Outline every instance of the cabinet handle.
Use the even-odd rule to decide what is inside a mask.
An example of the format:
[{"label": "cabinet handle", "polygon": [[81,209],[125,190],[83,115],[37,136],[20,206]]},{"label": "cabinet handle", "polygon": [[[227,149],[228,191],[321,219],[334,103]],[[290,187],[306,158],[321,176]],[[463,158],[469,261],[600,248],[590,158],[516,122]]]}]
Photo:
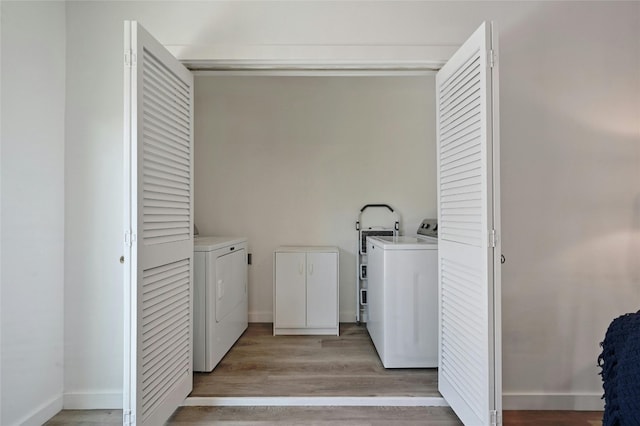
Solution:
[{"label": "cabinet handle", "polygon": [[299,265],[299,274],[301,274],[301,276],[304,272],[304,266],[302,262],[300,262]]},{"label": "cabinet handle", "polygon": [[309,264],[309,274],[312,275],[313,273],[313,264],[311,264],[313,263]]}]

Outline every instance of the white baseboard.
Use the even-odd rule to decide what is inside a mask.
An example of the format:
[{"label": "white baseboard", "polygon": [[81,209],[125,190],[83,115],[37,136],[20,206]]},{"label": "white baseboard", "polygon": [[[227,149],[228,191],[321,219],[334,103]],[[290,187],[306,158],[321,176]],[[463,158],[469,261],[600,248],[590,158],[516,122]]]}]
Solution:
[{"label": "white baseboard", "polygon": [[341,311],[339,315],[339,321],[342,323],[355,323],[356,319],[355,312],[351,311]]},{"label": "white baseboard", "polygon": [[79,393],[64,393],[64,409],[78,409],[82,410],[95,409],[122,409],[123,405],[123,395],[121,392],[103,393],[77,392]]},{"label": "white baseboard", "polygon": [[253,312],[249,312],[248,315],[248,320],[251,324],[251,322],[260,323],[272,323],[273,321],[273,313],[270,311],[255,311]]},{"label": "white baseboard", "polygon": [[63,409],[63,397],[60,395],[43,404],[37,408],[30,414],[17,423],[22,426],[40,426],[50,419]]},{"label": "white baseboard", "polygon": [[[256,323],[273,323],[273,313],[270,311],[255,311],[248,313],[248,321]],[[339,313],[339,322],[350,323],[355,323],[356,321],[354,312],[347,311]]]},{"label": "white baseboard", "polygon": [[441,397],[187,397],[181,406],[395,406],[416,406],[420,407],[425,406],[448,406],[447,402]]},{"label": "white baseboard", "polygon": [[551,393],[505,393],[503,395],[503,410],[566,410],[589,411],[599,411],[604,410],[604,400],[601,399],[602,394],[590,393],[573,393],[569,394]]}]

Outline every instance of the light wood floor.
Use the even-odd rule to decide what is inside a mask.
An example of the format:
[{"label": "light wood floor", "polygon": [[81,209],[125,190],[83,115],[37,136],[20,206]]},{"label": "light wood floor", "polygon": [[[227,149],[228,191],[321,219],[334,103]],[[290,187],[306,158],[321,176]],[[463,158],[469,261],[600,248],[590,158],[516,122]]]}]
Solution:
[{"label": "light wood floor", "polygon": [[[299,425],[410,425],[437,426],[462,425],[454,414],[448,407],[180,407],[166,424],[170,426],[221,425],[235,426],[260,424]],[[596,426],[602,424],[602,412],[560,411],[503,411],[503,422],[504,426]],[[44,426],[59,426],[63,425],[74,426],[121,426],[122,410],[64,410],[48,422]]]},{"label": "light wood floor", "polygon": [[[272,336],[271,324],[252,324],[245,333],[212,373],[195,373],[193,396],[437,396],[437,371],[430,369],[403,369],[384,370],[364,326],[341,324],[341,337],[329,336]],[[166,424],[171,425],[247,425],[251,424],[310,425],[425,425],[443,426],[462,424],[449,407],[180,407]],[[550,411],[503,411],[503,424],[517,426],[594,426],[602,423],[602,412]],[[48,422],[47,426],[68,425],[72,426],[121,425],[122,410],[64,410]]]},{"label": "light wood floor", "polygon": [[195,373],[192,396],[405,396],[440,396],[437,390],[437,369],[384,369],[364,326],[353,324],[341,324],[340,336],[272,336],[272,324],[252,323],[244,334],[211,373]]},{"label": "light wood floor", "polygon": [[[268,425],[272,424],[285,425],[319,425],[346,426],[353,425],[364,426],[411,425],[460,426],[461,424],[451,409],[447,407],[180,407],[166,424],[170,426],[219,425]],[[118,410],[64,410],[48,422],[44,426],[59,426],[63,425],[76,426],[113,426],[120,425],[122,412]]]}]

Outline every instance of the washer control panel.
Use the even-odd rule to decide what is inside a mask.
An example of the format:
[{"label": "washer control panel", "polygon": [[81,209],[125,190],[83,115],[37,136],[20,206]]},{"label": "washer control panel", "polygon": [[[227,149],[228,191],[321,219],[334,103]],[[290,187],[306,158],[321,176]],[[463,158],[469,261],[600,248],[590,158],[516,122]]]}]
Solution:
[{"label": "washer control panel", "polygon": [[421,223],[417,231],[417,235],[423,235],[438,238],[438,226],[437,219],[424,219]]}]

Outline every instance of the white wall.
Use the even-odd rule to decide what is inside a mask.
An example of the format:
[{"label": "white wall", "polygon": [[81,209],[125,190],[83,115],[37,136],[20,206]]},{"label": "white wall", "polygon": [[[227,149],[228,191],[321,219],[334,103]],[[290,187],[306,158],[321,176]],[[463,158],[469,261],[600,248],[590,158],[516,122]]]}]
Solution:
[{"label": "white wall", "polygon": [[67,5],[68,55],[66,175],[66,329],[65,390],[98,395],[120,391],[122,325],[121,230],[122,168],[122,19],[138,19],[161,41],[185,58],[196,58],[205,51],[217,58],[305,59],[325,61],[355,57],[364,60],[404,59],[425,60],[431,46],[457,46],[485,19],[495,19],[500,29],[503,246],[507,261],[503,269],[503,343],[505,407],[601,407],[601,386],[596,361],[607,324],[618,314],[637,310],[640,275],[637,253],[639,248],[640,114],[640,2],[326,2],[71,2]]},{"label": "white wall", "polygon": [[[606,328],[612,319],[624,313],[638,311],[640,287],[640,2],[624,3],[566,3],[546,5],[501,37],[502,196],[505,264],[503,279],[504,388],[507,393],[515,395],[506,399],[510,406],[551,407],[558,403],[583,408],[602,394],[601,380],[595,365]],[[526,396],[530,392],[537,394],[536,399]]]},{"label": "white wall", "polygon": [[0,423],[4,425],[40,425],[62,408],[63,370],[63,261],[64,235],[64,125],[65,65],[65,4],[61,2],[3,2],[1,6],[2,57],[1,202],[1,285],[1,338],[2,412]]},{"label": "white wall", "polygon": [[64,408],[117,408],[122,406],[123,360],[123,271],[119,259],[123,252],[123,220],[122,201],[124,196],[123,171],[123,19],[104,19],[99,15],[85,14],[84,10],[93,8],[89,2],[68,2],[67,7],[67,88],[65,170],[65,262],[65,339]]},{"label": "white wall", "polygon": [[[195,115],[195,219],[201,235],[242,235],[248,237],[253,259],[249,272],[249,308],[251,321],[272,321],[273,268],[273,251],[280,245],[334,245],[340,247],[340,321],[355,322],[356,235],[355,224],[360,207],[368,203],[389,203],[401,214],[402,231],[414,235],[421,218],[436,216],[434,76],[417,77],[243,77],[209,76],[196,78]],[[379,223],[366,211],[369,224],[392,226],[394,217],[385,210]]]}]

